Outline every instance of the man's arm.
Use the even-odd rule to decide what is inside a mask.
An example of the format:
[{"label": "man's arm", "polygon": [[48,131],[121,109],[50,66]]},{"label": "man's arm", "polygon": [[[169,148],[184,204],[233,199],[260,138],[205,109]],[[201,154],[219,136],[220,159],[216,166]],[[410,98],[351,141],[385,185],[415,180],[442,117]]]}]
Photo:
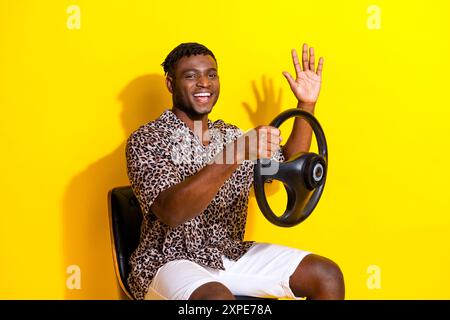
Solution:
[{"label": "man's arm", "polygon": [[[314,48],[309,48],[309,59],[308,56],[308,48],[307,44],[303,44],[302,53],[302,58],[303,72],[295,49],[292,50],[292,58],[296,74],[296,80],[287,72],[282,73],[287,79],[292,90],[298,101],[297,107],[314,114],[315,105],[319,96],[321,86],[323,63],[324,59],[320,57],[316,72],[315,68]],[[310,147],[312,135],[312,129],[305,119],[295,118],[292,132],[283,148],[283,154],[287,160],[296,153],[301,152],[308,152]]]},{"label": "man's arm", "polygon": [[151,206],[151,210],[162,222],[171,227],[175,227],[193,218],[202,212],[207,207],[223,184],[232,174],[238,165],[236,164],[211,164],[206,166],[194,175],[186,179],[180,183],[161,192]]},{"label": "man's arm", "polygon": [[[244,150],[238,150],[237,145],[239,139],[245,139],[247,134],[240,137],[236,141],[225,146],[224,150],[218,154],[214,160],[192,176],[177,184],[161,192],[150,207],[152,212],[163,222],[170,227],[175,227],[195,217],[204,211],[216,195],[219,190],[224,183],[244,160],[252,160],[263,157],[271,158],[274,152],[279,149],[280,138],[278,129],[267,126],[261,126],[255,129],[259,138],[261,133],[266,134],[272,134],[274,140],[265,145],[258,143],[257,147],[252,152],[248,147]],[[234,161],[230,164],[226,163],[226,156],[228,148],[233,148],[235,157]]]}]

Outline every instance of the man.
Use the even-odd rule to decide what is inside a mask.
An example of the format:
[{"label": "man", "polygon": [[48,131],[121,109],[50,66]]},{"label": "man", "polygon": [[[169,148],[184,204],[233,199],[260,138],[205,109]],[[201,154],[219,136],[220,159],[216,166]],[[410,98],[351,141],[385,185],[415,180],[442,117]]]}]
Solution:
[{"label": "man", "polygon": [[[273,244],[243,242],[249,191],[252,183],[254,159],[275,157],[280,162],[298,152],[309,150],[312,132],[303,119],[296,119],[290,137],[284,146],[280,148],[281,137],[278,128],[259,126],[245,135],[236,127],[221,120],[213,122],[207,118],[219,96],[220,86],[216,59],[213,53],[204,46],[196,43],[183,43],[172,50],[162,65],[166,74],[166,86],[172,95],[173,105],[171,110],[166,110],[159,118],[144,125],[131,134],[126,145],[127,169],[131,185],[144,214],[140,243],[130,259],[131,272],[127,281],[136,299],[234,299],[235,295],[263,297],[323,299],[344,299],[343,276],[338,266],[329,259],[298,249]],[[320,89],[323,64],[322,57],[315,71],[314,50],[304,43],[302,53],[302,70],[295,49],[292,54],[296,75],[296,80],[287,72],[283,73],[298,101],[298,107],[313,113]],[[248,137],[256,137],[256,144],[250,145]],[[184,146],[189,151],[182,155]]]}]

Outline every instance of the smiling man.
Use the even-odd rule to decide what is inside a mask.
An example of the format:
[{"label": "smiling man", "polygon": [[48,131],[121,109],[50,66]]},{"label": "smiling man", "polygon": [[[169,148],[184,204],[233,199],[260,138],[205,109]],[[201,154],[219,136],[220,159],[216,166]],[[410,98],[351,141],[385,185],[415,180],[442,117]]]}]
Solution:
[{"label": "smiling man", "polygon": [[[262,125],[244,134],[235,126],[221,120],[211,121],[208,116],[217,101],[220,91],[217,61],[213,53],[203,45],[196,43],[183,43],[171,51],[163,63],[167,87],[172,95],[173,107],[164,111],[159,118],[144,125],[131,134],[126,144],[127,171],[130,182],[144,214],[140,243],[130,259],[131,270],[128,283],[136,299],[234,299],[235,295],[260,297],[326,299],[344,299],[344,285],[342,273],[334,262],[324,257],[302,250],[274,244],[243,241],[249,193],[253,180],[254,159],[271,158],[283,161],[295,153],[309,150],[312,131],[300,118],[295,120],[291,135],[284,146],[280,147],[281,139],[279,129]],[[292,54],[296,76],[295,80],[289,73],[283,72],[298,102],[298,107],[313,113],[320,91],[323,62],[321,58],[315,71],[314,50],[305,44],[302,51],[302,70],[295,49]],[[179,139],[190,141],[186,146],[188,157],[181,161],[174,161],[174,149],[179,148]],[[254,146],[245,143],[249,137],[257,137]]]},{"label": "smiling man", "polygon": [[[214,57],[210,55],[195,55],[193,56],[182,56],[176,63],[178,67],[174,68],[172,60],[167,61],[167,71],[166,84],[173,97],[173,111],[180,117],[182,113],[188,117],[187,121],[207,119],[207,116],[211,111],[218,99],[220,91],[220,85],[216,62]],[[167,59],[175,59],[178,57],[171,57]]]}]

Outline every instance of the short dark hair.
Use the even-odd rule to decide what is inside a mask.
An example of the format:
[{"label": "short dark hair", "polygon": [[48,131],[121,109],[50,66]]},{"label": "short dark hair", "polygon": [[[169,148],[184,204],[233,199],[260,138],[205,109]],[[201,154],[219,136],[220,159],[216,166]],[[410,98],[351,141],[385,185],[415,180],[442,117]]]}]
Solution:
[{"label": "short dark hair", "polygon": [[168,55],[165,60],[161,65],[164,69],[165,75],[170,74],[168,75],[173,76],[174,69],[177,62],[182,58],[186,56],[187,57],[194,55],[210,55],[214,60],[217,64],[217,61],[213,53],[207,47],[203,45],[198,43],[191,42],[189,43],[183,43],[174,48]]}]

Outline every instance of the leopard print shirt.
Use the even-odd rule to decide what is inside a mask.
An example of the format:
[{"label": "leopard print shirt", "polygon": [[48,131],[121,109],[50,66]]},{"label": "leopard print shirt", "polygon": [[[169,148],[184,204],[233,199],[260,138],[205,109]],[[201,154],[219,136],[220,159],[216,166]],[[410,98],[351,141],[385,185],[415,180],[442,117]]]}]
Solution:
[{"label": "leopard print shirt", "polygon": [[[167,108],[159,118],[142,126],[132,133],[126,143],[127,174],[133,191],[137,198],[143,213],[143,220],[141,228],[140,243],[131,256],[129,262],[131,269],[127,282],[134,297],[139,300],[143,299],[157,270],[166,263],[173,260],[184,259],[192,261],[201,265],[224,270],[222,255],[236,261],[250,248],[253,242],[243,241],[247,214],[249,190],[253,181],[253,161],[244,161],[225,182],[205,210],[194,218],[176,227],[169,227],[159,220],[150,210],[152,203],[162,191],[179,183],[200,170],[221,151],[225,145],[238,138],[243,132],[236,127],[221,120],[214,121],[208,120],[210,143],[205,147],[190,128],[171,111]],[[283,162],[282,152],[278,152],[274,157]]]}]

